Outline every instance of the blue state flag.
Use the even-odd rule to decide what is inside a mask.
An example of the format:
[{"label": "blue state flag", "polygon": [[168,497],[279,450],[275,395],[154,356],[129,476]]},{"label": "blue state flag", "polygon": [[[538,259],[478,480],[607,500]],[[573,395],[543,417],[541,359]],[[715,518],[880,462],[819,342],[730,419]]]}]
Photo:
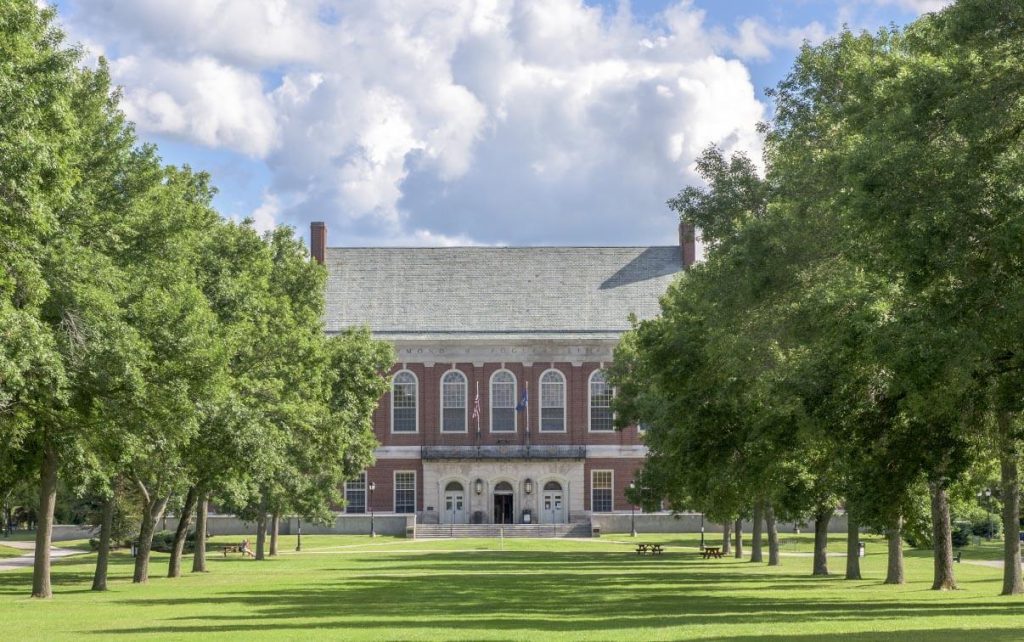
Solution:
[{"label": "blue state flag", "polygon": [[525,410],[528,406],[528,389],[524,389],[521,396],[520,400],[518,404],[515,408],[517,412],[521,412]]}]

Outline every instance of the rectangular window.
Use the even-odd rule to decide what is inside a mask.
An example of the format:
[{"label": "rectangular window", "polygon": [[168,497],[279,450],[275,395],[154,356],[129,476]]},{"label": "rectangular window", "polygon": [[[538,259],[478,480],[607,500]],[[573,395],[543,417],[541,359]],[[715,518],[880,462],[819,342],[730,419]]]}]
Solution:
[{"label": "rectangular window", "polygon": [[591,503],[592,512],[611,512],[613,509],[613,472],[608,470],[595,470],[591,472],[591,490],[592,494]]},{"label": "rectangular window", "polygon": [[356,479],[350,480],[345,482],[345,498],[346,500],[345,513],[366,513],[366,473],[362,472]]},{"label": "rectangular window", "polygon": [[395,497],[394,504],[396,513],[416,513],[416,472],[395,472]]}]

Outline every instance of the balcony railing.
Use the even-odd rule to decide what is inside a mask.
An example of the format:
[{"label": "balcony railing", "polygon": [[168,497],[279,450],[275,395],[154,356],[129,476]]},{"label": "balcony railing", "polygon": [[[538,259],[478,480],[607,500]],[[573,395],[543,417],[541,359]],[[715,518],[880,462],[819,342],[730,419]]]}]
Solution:
[{"label": "balcony railing", "polygon": [[425,460],[455,459],[586,459],[586,446],[552,445],[509,445],[459,446],[422,446],[421,451],[421,457]]}]

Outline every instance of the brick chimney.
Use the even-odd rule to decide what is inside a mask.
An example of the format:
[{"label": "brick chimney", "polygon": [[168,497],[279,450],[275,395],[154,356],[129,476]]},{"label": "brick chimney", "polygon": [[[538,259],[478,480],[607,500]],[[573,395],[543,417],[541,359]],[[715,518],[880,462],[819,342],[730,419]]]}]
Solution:
[{"label": "brick chimney", "polygon": [[321,264],[324,264],[326,251],[326,244],[327,230],[324,222],[312,222],[310,229],[310,251],[311,257]]},{"label": "brick chimney", "polygon": [[679,225],[679,242],[682,256],[682,260],[684,268],[690,267],[696,260],[696,253],[695,230],[693,226],[685,221],[681,221]]}]

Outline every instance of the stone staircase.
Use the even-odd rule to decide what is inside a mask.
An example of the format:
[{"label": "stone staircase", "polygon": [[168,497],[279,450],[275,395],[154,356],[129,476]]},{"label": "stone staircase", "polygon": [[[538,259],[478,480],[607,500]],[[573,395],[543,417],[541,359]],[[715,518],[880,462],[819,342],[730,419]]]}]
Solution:
[{"label": "stone staircase", "polygon": [[565,537],[588,538],[592,536],[590,522],[579,522],[563,524],[508,524],[504,525],[494,524],[416,524],[415,539],[433,538],[496,538],[501,537],[512,538],[558,538]]}]

